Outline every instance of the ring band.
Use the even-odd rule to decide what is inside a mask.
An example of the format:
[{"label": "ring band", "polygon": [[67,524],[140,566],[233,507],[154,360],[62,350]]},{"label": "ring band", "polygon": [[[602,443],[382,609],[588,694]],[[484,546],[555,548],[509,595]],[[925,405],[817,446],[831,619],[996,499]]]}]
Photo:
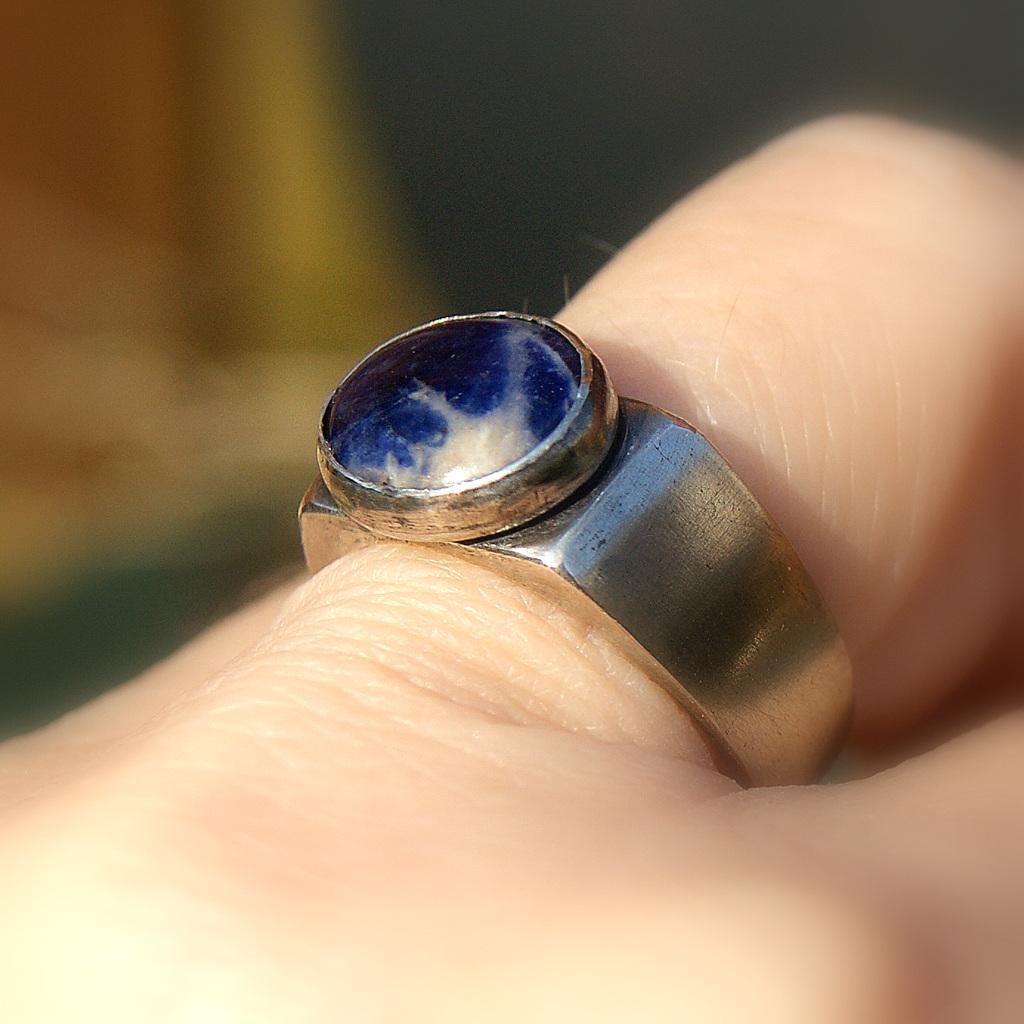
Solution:
[{"label": "ring band", "polygon": [[620,631],[644,669],[693,715],[734,775],[750,785],[783,784],[813,780],[828,764],[845,738],[852,706],[851,665],[831,616],[791,545],[712,445],[686,422],[642,402],[617,398],[600,362],[571,331],[547,319],[510,312],[438,319],[381,345],[349,373],[325,404],[318,441],[320,472],[299,508],[306,563],[315,570],[353,548],[381,537],[447,544],[507,575],[555,589],[560,600],[607,630]]}]

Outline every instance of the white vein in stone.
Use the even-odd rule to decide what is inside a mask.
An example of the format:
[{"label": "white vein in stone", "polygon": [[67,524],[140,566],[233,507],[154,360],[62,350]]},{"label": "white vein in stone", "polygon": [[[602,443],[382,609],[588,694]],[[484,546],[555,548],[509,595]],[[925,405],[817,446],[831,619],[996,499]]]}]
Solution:
[{"label": "white vein in stone", "polygon": [[[402,466],[390,452],[382,470],[383,482],[398,488],[439,488],[482,477],[499,470],[529,452],[538,442],[529,426],[530,399],[522,391],[525,363],[524,345],[510,344],[510,384],[500,405],[483,416],[467,415],[450,404],[442,392],[421,383],[409,397],[442,415],[446,420],[448,431],[445,443],[440,448],[421,443],[408,445],[413,462],[412,466]],[[545,348],[544,354],[564,373],[570,395],[576,382],[562,360]]]}]

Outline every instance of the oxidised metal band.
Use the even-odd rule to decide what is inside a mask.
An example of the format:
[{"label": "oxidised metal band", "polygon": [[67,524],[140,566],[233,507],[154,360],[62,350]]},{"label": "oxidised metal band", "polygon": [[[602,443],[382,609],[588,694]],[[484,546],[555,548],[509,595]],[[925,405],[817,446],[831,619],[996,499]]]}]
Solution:
[{"label": "oxidised metal band", "polygon": [[[812,780],[826,767],[845,738],[852,702],[850,662],[832,619],[790,544],[721,456],[701,434],[676,417],[643,403],[622,399],[613,447],[587,482],[555,506],[508,530],[451,544],[458,551],[535,586],[555,587],[562,600],[605,630],[618,631],[647,671],[693,715],[740,777],[752,784],[779,784]],[[342,509],[323,479],[315,480],[300,509],[302,541],[308,565],[315,570],[356,546],[374,541],[378,535]]]}]

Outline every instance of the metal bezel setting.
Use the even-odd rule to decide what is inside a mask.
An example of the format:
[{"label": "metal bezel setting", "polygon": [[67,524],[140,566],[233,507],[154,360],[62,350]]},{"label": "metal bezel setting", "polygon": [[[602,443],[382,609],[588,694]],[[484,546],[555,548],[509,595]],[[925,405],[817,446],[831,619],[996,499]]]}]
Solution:
[{"label": "metal bezel setting", "polygon": [[[320,471],[329,491],[344,513],[377,535],[408,540],[453,541],[480,538],[508,530],[543,515],[577,491],[603,463],[615,439],[619,405],[601,362],[574,333],[548,318],[520,313],[500,311],[477,314],[443,317],[398,334],[373,350],[349,371],[325,402],[320,419],[317,448]],[[386,348],[404,340],[422,330],[454,322],[484,319],[516,319],[541,324],[560,333],[578,353],[581,361],[580,388],[564,420],[552,434],[520,458],[488,475],[447,487],[426,489],[397,488],[361,479],[338,462],[327,440],[325,427],[337,395],[348,380]]]}]

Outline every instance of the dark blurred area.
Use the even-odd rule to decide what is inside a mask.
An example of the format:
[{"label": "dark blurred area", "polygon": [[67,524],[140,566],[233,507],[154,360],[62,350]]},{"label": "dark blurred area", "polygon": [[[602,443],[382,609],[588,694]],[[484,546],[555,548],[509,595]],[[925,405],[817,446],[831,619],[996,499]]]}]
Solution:
[{"label": "dark blurred area", "polygon": [[761,2],[424,2],[106,2],[14,6],[1,16],[0,49],[0,319],[5,371],[1,396],[0,732],[11,733],[37,724],[143,669],[248,597],[300,567],[293,509],[313,472],[313,424],[323,396],[358,355],[397,329],[444,312],[516,307],[549,314],[658,211],[713,172],[798,120],[838,109],[868,108],[933,120],[1014,145],[1024,121],[1020,68],[1024,6],[992,0],[967,4]]},{"label": "dark blurred area", "polygon": [[1024,122],[1020,61],[1024,22],[1021,6],[990,0],[972,4],[864,1],[853,3],[615,0],[605,3],[492,2],[406,0],[393,6],[357,0],[345,5],[339,32],[355,55],[364,97],[374,113],[373,127],[438,284],[458,308],[517,307],[526,301],[543,313],[559,308],[566,275],[575,290],[607,256],[683,193],[766,138],[804,119],[839,110],[864,108],[929,119],[1012,140]]}]

